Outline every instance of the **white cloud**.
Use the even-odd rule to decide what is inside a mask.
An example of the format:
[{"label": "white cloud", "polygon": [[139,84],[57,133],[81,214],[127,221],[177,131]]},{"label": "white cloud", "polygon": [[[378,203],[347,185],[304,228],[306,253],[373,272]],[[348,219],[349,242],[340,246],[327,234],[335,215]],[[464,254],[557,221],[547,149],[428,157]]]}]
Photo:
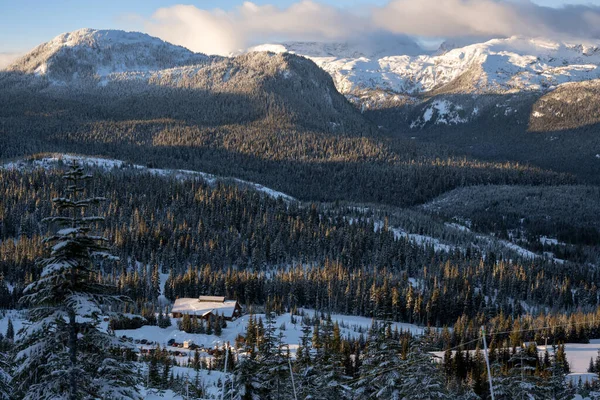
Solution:
[{"label": "white cloud", "polygon": [[14,61],[22,55],[22,53],[0,53],[0,69],[2,69],[8,66]]},{"label": "white cloud", "polygon": [[373,17],[374,23],[384,29],[394,32],[402,31],[403,33],[426,36],[437,36],[441,37],[456,36],[496,35],[509,36],[516,34],[532,35],[540,32],[544,28],[533,21],[519,9],[525,6],[491,0],[394,0],[384,7],[374,10]]},{"label": "white cloud", "polygon": [[503,37],[515,35],[594,39],[600,38],[600,7],[580,5],[565,6],[559,9],[541,6],[527,0],[393,0],[380,7],[340,8],[322,4],[312,0],[301,0],[285,8],[248,2],[228,12],[220,9],[206,10],[189,5],[177,5],[157,10],[151,18],[145,21],[145,29],[151,34],[199,52],[225,55],[257,43],[291,40],[319,40],[323,41],[348,40],[369,36],[408,34],[422,38]]},{"label": "white cloud", "polygon": [[358,17],[350,13],[331,6],[323,5],[310,0],[304,0],[282,9],[271,5],[260,6],[247,1],[232,11],[214,10],[204,10],[188,5],[178,5],[157,10],[150,20],[146,22],[146,31],[173,43],[187,47],[195,51],[224,55],[264,41],[281,40],[337,40],[359,35],[369,29],[369,21],[363,17]]}]

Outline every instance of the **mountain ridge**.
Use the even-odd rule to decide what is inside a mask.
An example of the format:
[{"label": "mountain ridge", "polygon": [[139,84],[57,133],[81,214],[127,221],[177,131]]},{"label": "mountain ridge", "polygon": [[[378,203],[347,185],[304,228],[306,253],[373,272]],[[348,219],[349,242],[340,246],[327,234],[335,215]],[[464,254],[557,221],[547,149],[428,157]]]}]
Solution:
[{"label": "mountain ridge", "polygon": [[288,50],[308,57],[332,75],[340,92],[347,95],[362,89],[373,89],[388,90],[401,94],[425,94],[451,83],[474,66],[480,66],[483,70],[477,86],[463,91],[470,93],[504,93],[525,90],[544,91],[566,82],[596,78],[600,77],[600,44],[558,42],[546,40],[513,36],[505,39],[494,39],[461,47],[444,42],[437,53],[406,54],[398,53],[392,56],[388,53],[381,57],[373,59],[360,55],[352,57],[342,51],[338,54],[331,53],[326,56],[306,50],[306,54],[302,54],[303,48],[296,43],[253,47],[250,51],[260,49],[281,51]]},{"label": "mountain ridge", "polygon": [[207,61],[209,57],[203,54],[193,52],[183,47],[170,44],[159,39],[139,32],[128,32],[116,30],[100,30],[85,28],[75,31],[61,34],[49,41],[41,44],[5,68],[6,71],[17,72],[39,76],[45,76],[57,82],[67,81],[79,78],[85,78],[93,76],[105,76],[113,73],[144,70],[149,71],[179,66],[196,64]]}]

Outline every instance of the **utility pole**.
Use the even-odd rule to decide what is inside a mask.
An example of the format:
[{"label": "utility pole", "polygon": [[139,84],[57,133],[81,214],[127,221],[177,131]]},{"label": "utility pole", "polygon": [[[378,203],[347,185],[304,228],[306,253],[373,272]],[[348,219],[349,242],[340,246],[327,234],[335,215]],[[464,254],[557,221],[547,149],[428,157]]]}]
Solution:
[{"label": "utility pole", "polygon": [[235,375],[232,374],[231,381],[231,389],[230,400],[233,400],[234,390],[234,383]]},{"label": "utility pole", "polygon": [[186,400],[189,400],[189,372],[187,372],[186,375]]},{"label": "utility pole", "polygon": [[297,395],[296,391],[295,384],[291,362],[291,358],[289,354],[290,352],[289,344],[281,344],[279,347],[280,354],[282,346],[287,348],[288,356],[287,355],[290,374],[294,395],[294,399],[297,400]]},{"label": "utility pole", "polygon": [[224,400],[224,398],[226,383],[227,365],[229,354],[229,346],[227,343],[226,351],[226,355],[224,365],[224,374],[222,386],[221,400]]},{"label": "utility pole", "polygon": [[487,369],[489,385],[490,389],[491,397],[492,400],[495,400],[493,387],[491,371],[489,360],[487,344],[485,332],[485,328],[482,324],[481,328],[481,332],[484,346],[484,352]]},{"label": "utility pole", "polygon": [[297,397],[296,391],[295,384],[292,367],[291,363],[291,359],[292,358],[288,357],[288,362],[289,366],[292,385],[294,393],[294,399],[297,400],[298,400]]}]

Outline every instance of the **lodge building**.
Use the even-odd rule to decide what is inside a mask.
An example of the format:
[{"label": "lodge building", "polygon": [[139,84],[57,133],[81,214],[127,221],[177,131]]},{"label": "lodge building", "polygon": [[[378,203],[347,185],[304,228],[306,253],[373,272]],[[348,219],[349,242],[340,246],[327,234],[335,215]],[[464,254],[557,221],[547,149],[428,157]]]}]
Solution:
[{"label": "lodge building", "polygon": [[184,315],[194,316],[205,319],[218,315],[223,316],[226,320],[231,321],[236,319],[242,315],[242,308],[236,300],[227,300],[222,296],[201,296],[198,298],[184,298],[176,299],[171,312],[173,318],[180,318]]}]

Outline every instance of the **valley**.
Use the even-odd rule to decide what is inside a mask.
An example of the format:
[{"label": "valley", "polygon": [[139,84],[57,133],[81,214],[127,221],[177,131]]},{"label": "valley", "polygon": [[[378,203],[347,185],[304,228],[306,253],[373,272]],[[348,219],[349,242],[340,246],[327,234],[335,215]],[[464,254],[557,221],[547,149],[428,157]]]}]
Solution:
[{"label": "valley", "polygon": [[[490,397],[489,378],[502,398],[568,399],[593,397],[599,383],[600,287],[600,146],[598,104],[600,52],[595,45],[515,36],[462,45],[447,43],[430,52],[406,37],[376,46],[354,43],[287,42],[254,46],[227,57],[198,53],[142,33],[111,30],[80,29],[45,42],[0,71],[0,368],[0,398],[10,391],[19,399],[33,399],[69,388],[74,364],[88,379],[79,384],[97,398],[116,399],[291,399],[298,395],[305,399],[396,398],[482,399]],[[197,299],[218,296],[240,302],[244,315],[229,321],[215,309],[208,315],[174,315],[171,308],[177,299]],[[67,352],[77,347],[80,359]]]}]

